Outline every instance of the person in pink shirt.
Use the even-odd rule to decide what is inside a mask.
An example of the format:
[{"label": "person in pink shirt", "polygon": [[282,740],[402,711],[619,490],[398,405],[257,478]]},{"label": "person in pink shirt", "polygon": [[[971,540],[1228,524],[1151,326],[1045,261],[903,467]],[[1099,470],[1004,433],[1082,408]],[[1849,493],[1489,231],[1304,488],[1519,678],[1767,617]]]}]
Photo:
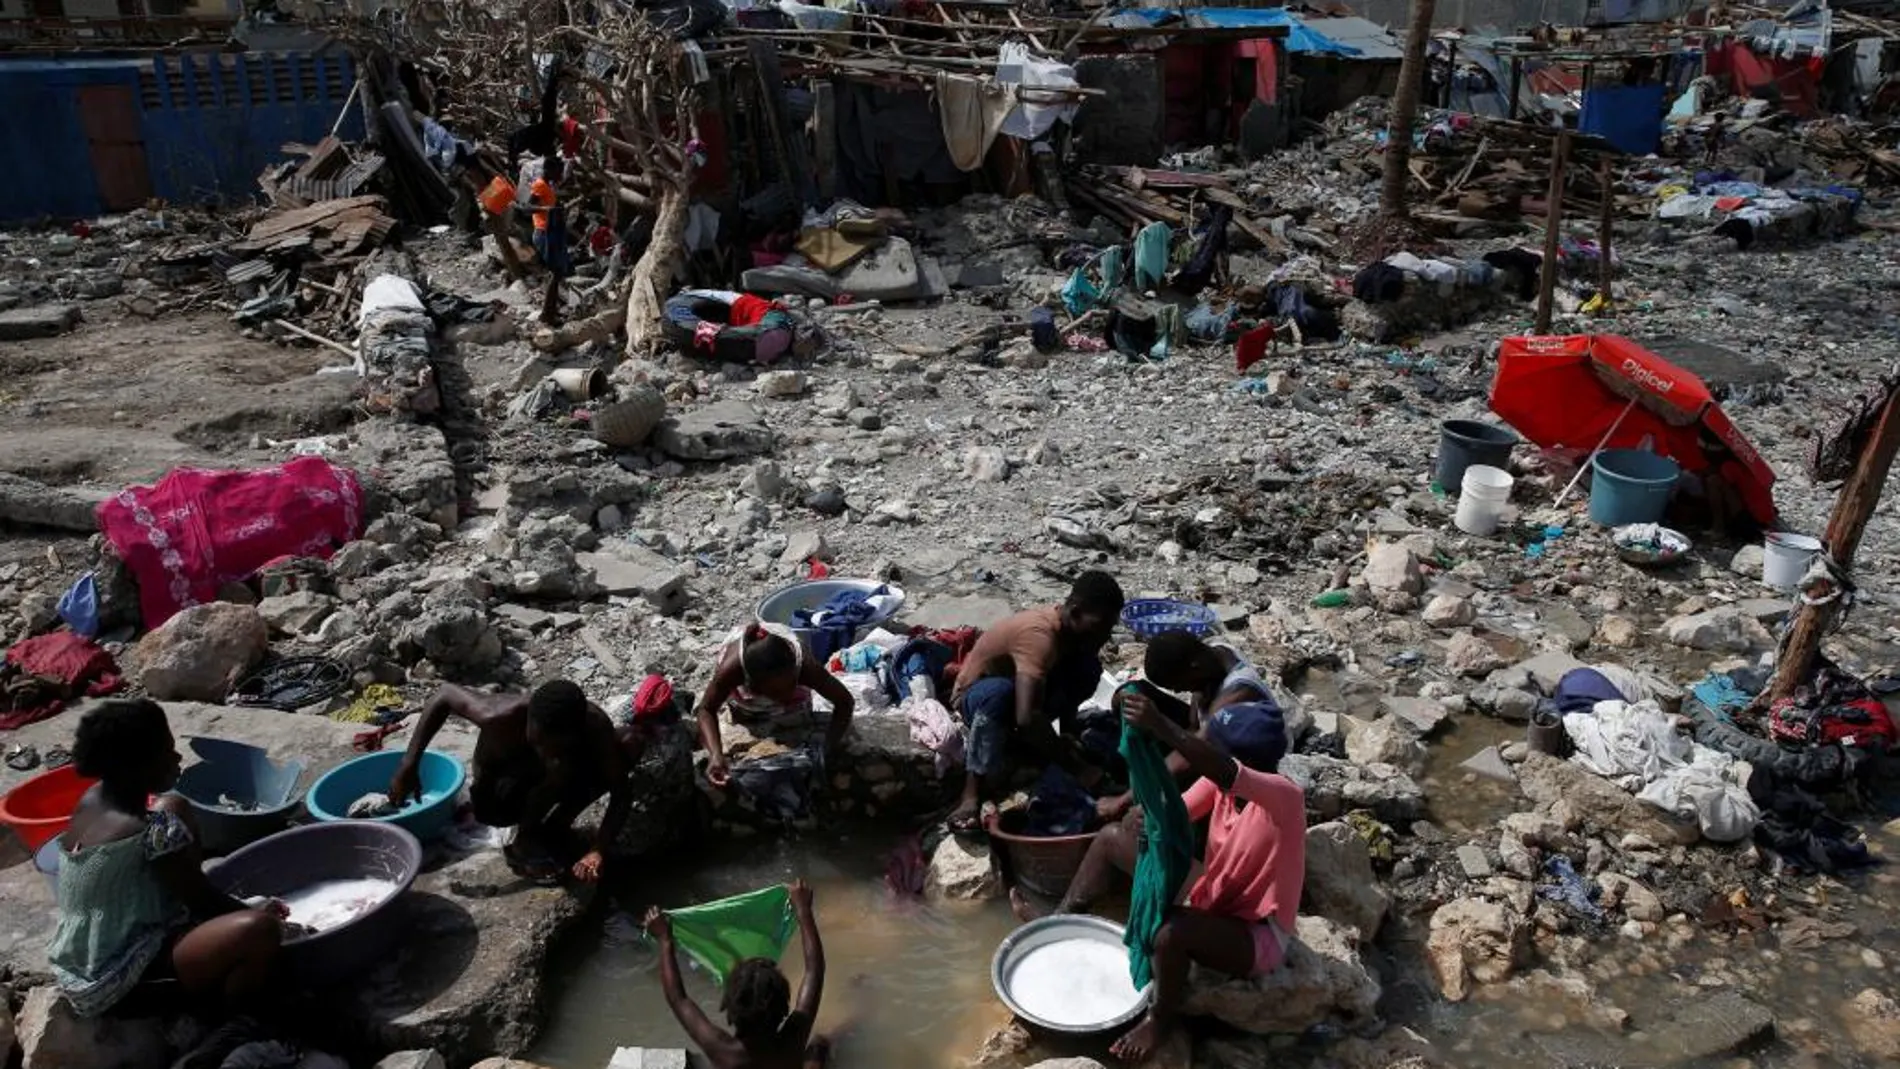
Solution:
[{"label": "person in pink shirt", "polygon": [[[1217,709],[1208,719],[1202,737],[1178,725],[1142,695],[1123,699],[1124,718],[1185,759],[1189,769],[1201,777],[1183,796],[1191,820],[1209,820],[1203,872],[1192,881],[1184,904],[1173,911],[1154,941],[1152,998],[1148,1015],[1111,1048],[1119,1058],[1139,1062],[1169,1035],[1183,999],[1190,963],[1238,977],[1262,976],[1281,965],[1295,924],[1304,876],[1305,808],[1302,788],[1275,771],[1288,746],[1283,716],[1273,701],[1240,702]],[[1102,834],[1056,911],[1079,912],[1103,892],[1113,871],[1133,872],[1137,853],[1133,836]]]}]

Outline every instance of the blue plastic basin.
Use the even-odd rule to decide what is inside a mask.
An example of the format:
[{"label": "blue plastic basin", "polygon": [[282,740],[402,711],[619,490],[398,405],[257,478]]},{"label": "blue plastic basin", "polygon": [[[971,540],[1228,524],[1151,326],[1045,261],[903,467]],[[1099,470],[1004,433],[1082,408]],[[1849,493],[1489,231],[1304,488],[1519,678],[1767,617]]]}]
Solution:
[{"label": "blue plastic basin", "polygon": [[191,740],[190,747],[200,760],[182,772],[174,790],[193,805],[202,845],[207,853],[222,856],[284,828],[303,799],[297,784],[305,768],[302,762],[275,763],[261,747],[224,739],[200,737]]},{"label": "blue plastic basin", "polygon": [[1639,450],[1608,450],[1596,454],[1593,463],[1589,516],[1595,522],[1610,527],[1658,522],[1662,520],[1680,473],[1680,466],[1670,458]]},{"label": "blue plastic basin", "polygon": [[[450,828],[458,795],[466,779],[462,764],[453,756],[429,749],[424,752],[417,771],[423,794],[395,814],[372,819],[400,826],[425,843],[441,837]],[[315,820],[329,822],[348,820],[348,808],[365,794],[386,792],[404,754],[394,750],[359,757],[333,768],[316,781],[306,796],[306,806]]]},{"label": "blue plastic basin", "polygon": [[1121,622],[1138,637],[1147,640],[1169,631],[1186,631],[1198,637],[1214,633],[1218,624],[1217,614],[1209,607],[1201,604],[1169,599],[1146,598],[1128,601],[1122,610]]}]

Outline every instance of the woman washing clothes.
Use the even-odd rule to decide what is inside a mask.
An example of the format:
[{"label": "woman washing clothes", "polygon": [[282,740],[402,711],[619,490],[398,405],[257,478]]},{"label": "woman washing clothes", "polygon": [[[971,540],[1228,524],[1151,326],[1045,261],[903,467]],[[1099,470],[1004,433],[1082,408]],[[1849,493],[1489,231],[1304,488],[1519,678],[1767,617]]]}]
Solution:
[{"label": "woman washing clothes", "polygon": [[707,775],[710,784],[723,789],[730,783],[731,773],[718,720],[721,709],[729,709],[734,722],[788,726],[812,724],[814,716],[812,694],[824,697],[832,710],[824,741],[827,763],[840,755],[856,704],[851,692],[815,658],[808,656],[795,634],[783,625],[754,623],[740,629],[722,648],[713,674],[695,710],[701,741],[709,756]]},{"label": "woman washing clothes", "polygon": [[213,887],[202,871],[202,854],[187,802],[173,794],[148,804],[149,799],[174,787],[182,765],[163,709],[150,700],[108,700],[91,707],[79,721],[73,748],[75,770],[100,781],[83,795],[64,834],[57,895],[58,917],[48,955],[58,987],[81,1017],[96,1016],[118,1008],[128,1010],[173,985],[187,996],[215,1001],[231,1012],[253,1005],[262,994],[284,935],[282,904],[253,909]]}]

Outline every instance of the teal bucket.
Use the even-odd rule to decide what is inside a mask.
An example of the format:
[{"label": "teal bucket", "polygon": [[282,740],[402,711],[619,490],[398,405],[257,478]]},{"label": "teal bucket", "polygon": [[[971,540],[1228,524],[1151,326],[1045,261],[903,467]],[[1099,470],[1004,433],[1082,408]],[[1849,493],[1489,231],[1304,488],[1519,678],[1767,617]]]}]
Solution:
[{"label": "teal bucket", "polygon": [[1680,473],[1680,466],[1672,459],[1645,451],[1624,449],[1599,452],[1593,459],[1589,517],[1598,524],[1611,527],[1661,522]]}]

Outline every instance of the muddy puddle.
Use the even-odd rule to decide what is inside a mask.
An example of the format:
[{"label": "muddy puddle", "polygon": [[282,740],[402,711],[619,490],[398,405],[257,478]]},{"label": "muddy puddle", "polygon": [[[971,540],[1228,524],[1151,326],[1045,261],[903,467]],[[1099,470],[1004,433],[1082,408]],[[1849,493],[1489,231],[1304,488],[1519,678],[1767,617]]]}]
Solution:
[{"label": "muddy puddle", "polygon": [[[697,853],[690,868],[654,871],[617,894],[621,910],[609,917],[601,940],[578,948],[557,966],[556,1006],[534,1058],[553,1069],[601,1069],[617,1046],[682,1047],[689,1043],[659,993],[657,951],[639,935],[636,920],[648,901],[668,908],[703,902],[802,877],[811,883],[827,960],[827,978],[818,1029],[837,1038],[833,1065],[842,1069],[933,1068],[958,1066],[986,1034],[1009,1019],[990,985],[990,955],[1015,924],[1004,903],[929,903],[895,898],[885,886],[886,859],[898,843],[892,833],[870,830],[833,837],[758,838],[718,844]],[[720,1020],[718,991],[707,976],[691,970],[687,989],[714,1020]],[[796,937],[782,962],[795,990],[804,971]]]}]

